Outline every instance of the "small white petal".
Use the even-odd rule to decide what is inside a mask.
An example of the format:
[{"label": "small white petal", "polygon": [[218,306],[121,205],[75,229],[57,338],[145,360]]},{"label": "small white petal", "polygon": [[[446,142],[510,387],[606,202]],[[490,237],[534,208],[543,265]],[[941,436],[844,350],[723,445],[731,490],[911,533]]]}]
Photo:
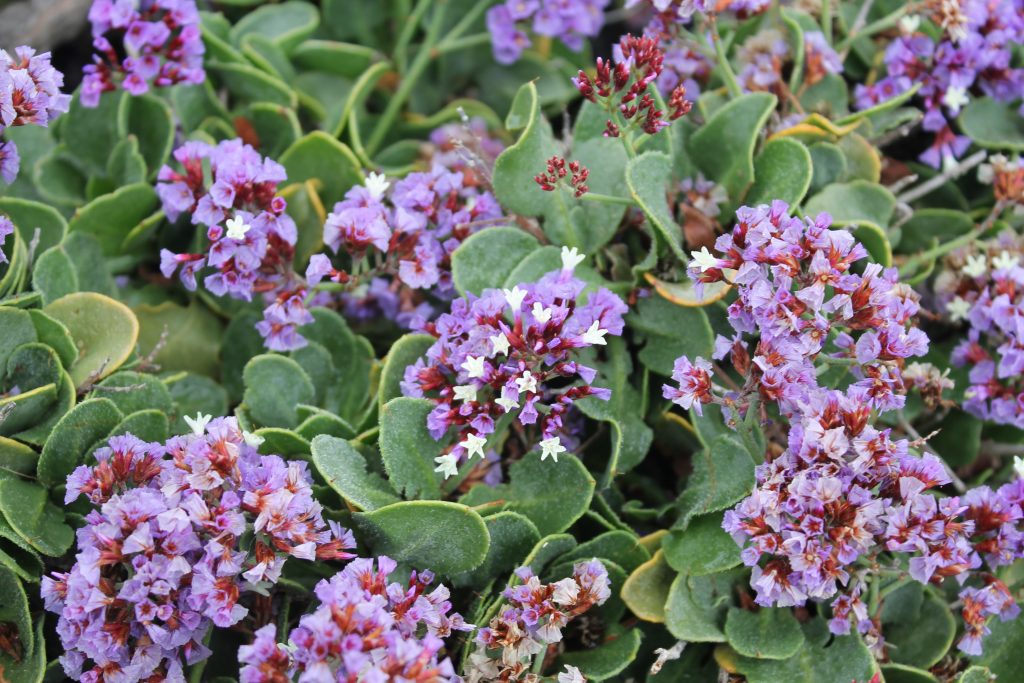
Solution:
[{"label": "small white petal", "polygon": [[484,369],[484,364],[485,360],[484,356],[475,357],[473,356],[467,356],[466,360],[461,366],[467,373],[469,378],[474,379],[483,377],[485,372]]},{"label": "small white petal", "polygon": [[244,240],[247,233],[250,229],[251,226],[245,223],[244,219],[240,216],[236,216],[225,222],[226,230],[226,236],[231,239],[238,240]]},{"label": "small white petal", "polygon": [[561,255],[562,267],[564,271],[573,271],[575,267],[585,260],[585,255],[579,254],[578,250],[574,247],[570,248],[563,246],[561,250]]},{"label": "small white petal", "polygon": [[515,285],[511,290],[507,289],[503,289],[506,301],[514,313],[519,311],[526,296],[527,292]]},{"label": "small white petal", "polygon": [[482,460],[484,457],[484,451],[483,449],[486,443],[486,439],[474,434],[467,434],[465,440],[459,443],[460,446],[465,449],[467,456],[467,460],[471,459],[474,455],[478,455]]},{"label": "small white petal", "polygon": [[246,444],[254,448],[258,448],[265,440],[265,438],[259,435],[247,431],[243,431],[243,438]]},{"label": "small white petal", "polygon": [[536,393],[537,389],[537,378],[529,370],[525,371],[521,377],[515,379],[515,382],[520,392]]},{"label": "small white petal", "polygon": [[546,308],[539,302],[534,302],[531,312],[535,320],[540,323],[543,324],[547,323],[551,318],[552,314],[551,308]]},{"label": "small white petal", "polygon": [[469,384],[471,385],[458,385],[454,387],[454,396],[455,400],[459,400],[465,402],[474,402],[477,398],[477,389],[475,385]]},{"label": "small white petal", "polygon": [[493,355],[507,355],[510,347],[510,344],[506,336],[503,332],[501,332],[488,338],[492,345]]},{"label": "small white petal", "polygon": [[386,179],[385,175],[372,172],[367,175],[365,181],[365,185],[373,197],[379,200],[383,197],[387,190],[390,186],[390,182]]},{"label": "small white petal", "polygon": [[986,273],[987,269],[987,260],[984,254],[976,254],[968,257],[966,264],[962,268],[962,272],[969,277],[975,278],[980,277]]},{"label": "small white petal", "polygon": [[446,479],[457,474],[458,470],[457,461],[454,455],[450,453],[445,455],[439,456],[434,458],[434,462],[438,464],[434,471],[443,473]]},{"label": "small white petal", "polygon": [[708,271],[707,270],[720,267],[719,260],[705,246],[699,251],[691,252],[691,257],[693,262],[701,273]]},{"label": "small white petal", "polygon": [[212,415],[203,415],[200,411],[194,419],[184,415],[184,419],[195,435],[200,436],[204,434],[208,423],[212,420]]},{"label": "small white petal", "polygon": [[604,337],[607,333],[607,331],[599,328],[599,320],[594,320],[589,328],[582,336],[584,342],[591,345],[606,345],[607,343]]},{"label": "small white petal", "polygon": [[542,461],[550,456],[556,463],[559,455],[567,450],[561,443],[558,437],[556,436],[541,441],[540,444],[542,450],[541,457]]}]

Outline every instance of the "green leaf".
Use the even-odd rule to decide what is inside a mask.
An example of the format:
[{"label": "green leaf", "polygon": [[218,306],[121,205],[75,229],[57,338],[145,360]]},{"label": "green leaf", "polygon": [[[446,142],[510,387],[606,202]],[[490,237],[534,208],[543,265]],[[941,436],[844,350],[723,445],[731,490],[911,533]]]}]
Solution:
[{"label": "green leaf", "polygon": [[626,167],[625,180],[633,199],[639,204],[656,233],[667,244],[678,259],[684,263],[688,260],[681,246],[682,230],[675,222],[667,201],[666,192],[671,179],[672,167],[671,158],[660,152],[647,152],[629,160]]},{"label": "green leaf", "polygon": [[77,394],[74,383],[66,370],[61,373],[61,377],[57,387],[55,400],[51,403],[47,412],[34,420],[32,425],[13,434],[18,439],[39,446],[43,445],[56,424],[75,404]]},{"label": "green leaf", "polygon": [[133,135],[129,135],[120,142],[113,150],[107,165],[107,174],[112,182],[117,186],[129,185],[144,182],[146,178],[146,162],[139,151],[138,138]]},{"label": "green leaf", "polygon": [[[299,416],[302,421],[296,430],[299,435],[310,440],[321,433],[344,439],[355,438],[356,430],[348,423],[341,418],[322,409],[310,406],[300,406]],[[303,419],[302,408],[309,408],[313,411]]]},{"label": "green leaf", "polygon": [[419,358],[423,357],[435,340],[432,336],[424,334],[406,334],[399,338],[390,348],[385,358],[378,391],[378,402],[381,409],[391,399],[402,396],[401,384],[406,368],[416,362]]},{"label": "green leaf", "polygon": [[[946,654],[953,642],[956,632],[955,620],[946,603],[919,584],[911,583],[895,591],[888,596],[882,618],[886,641],[894,645],[889,654],[893,662],[927,669],[939,662]],[[920,624],[928,624],[928,629],[922,629]],[[917,597],[923,593],[923,599]]]},{"label": "green leaf", "polygon": [[988,668],[979,666],[969,666],[957,680],[957,683],[992,683],[994,678]]},{"label": "green leaf", "polygon": [[112,401],[104,398],[94,398],[83,401],[74,407],[57,422],[44,446],[38,462],[37,473],[38,479],[47,486],[55,486],[64,483],[67,477],[78,465],[83,463],[90,447],[108,435],[123,420],[123,414]]},{"label": "green leaf", "polygon": [[697,357],[710,358],[713,351],[714,335],[704,308],[678,306],[656,293],[648,297],[641,299],[627,317],[628,326],[642,335],[646,342],[638,357],[642,363],[653,371],[667,377],[672,374],[674,361],[681,356],[686,356],[692,360]]},{"label": "green leaf", "polygon": [[787,659],[795,655],[803,645],[805,640],[799,624],[789,608],[762,608],[755,612],[731,607],[726,618],[725,633],[729,643],[738,653],[744,656],[762,659]]},{"label": "green leaf", "polygon": [[83,232],[97,237],[106,256],[115,256],[119,254],[120,246],[130,231],[158,207],[158,199],[153,187],[144,183],[122,187],[111,194],[101,196],[87,204],[76,212],[69,225],[69,230]]},{"label": "green leaf", "polygon": [[931,247],[935,239],[942,243],[960,236],[976,227],[969,214],[961,211],[939,208],[923,208],[915,210],[910,219],[901,226],[901,235],[897,248],[898,252],[904,254],[915,254]]},{"label": "green leaf", "polygon": [[491,580],[505,576],[520,565],[526,555],[540,539],[540,535],[535,525],[523,515],[510,511],[501,511],[484,518],[490,538],[490,545],[485,559],[477,568],[454,577],[454,583],[459,586],[468,586],[483,587]]},{"label": "green leaf", "polygon": [[639,629],[613,625],[606,634],[604,641],[592,649],[564,652],[559,659],[558,664],[570,665],[578,668],[588,681],[603,681],[617,675],[633,662],[639,651],[643,634]]},{"label": "green leaf", "polygon": [[220,117],[227,118],[228,114],[223,104],[219,101],[210,80],[204,80],[202,84],[194,85],[178,84],[169,89],[170,99],[176,115],[181,122],[182,128],[189,131],[197,129],[205,119]]},{"label": "green leaf", "polygon": [[92,291],[110,296],[114,293],[114,286],[102,248],[98,240],[92,235],[80,232],[68,235],[62,243],[43,252],[38,258],[33,269],[33,286],[41,295],[46,305],[68,294],[81,291]]},{"label": "green leaf", "polygon": [[470,570],[480,565],[486,557],[490,542],[487,528],[482,518],[468,507],[454,503],[437,501],[409,501],[392,504],[373,511],[353,514],[354,522],[374,554],[382,554],[419,569],[428,568],[444,575]]},{"label": "green leaf", "polygon": [[160,98],[149,92],[137,96],[127,97],[119,115],[124,119],[120,126],[130,134],[136,136],[138,143],[138,149],[146,164],[149,178],[155,179],[157,173],[170,156],[174,141],[175,128],[171,108]]},{"label": "green leaf", "polygon": [[[619,140],[599,137],[588,140],[574,142],[571,158],[579,162],[590,171],[587,182],[591,192],[620,197],[630,197],[628,188],[623,182],[623,170],[627,162],[627,155]],[[581,201],[579,205],[582,211],[585,229],[575,235],[576,246],[584,253],[592,254],[609,242],[617,231],[627,207],[623,205],[591,201]],[[569,244],[565,239],[561,243]]]},{"label": "green leaf", "polygon": [[998,681],[1009,680],[1018,680],[1022,670],[1021,661],[1021,653],[1024,649],[1024,621],[1018,618],[1004,622],[998,619],[990,619],[988,625],[991,632],[983,641],[984,650],[982,655],[973,658],[973,663],[988,668]]},{"label": "green leaf", "polygon": [[[34,639],[33,621],[24,587],[13,571],[0,564],[0,623],[11,624],[17,629],[17,639],[20,643],[22,658],[31,658],[37,646]],[[41,640],[38,644],[39,649],[45,649],[45,644]],[[21,683],[16,679],[6,679],[16,683]],[[10,674],[4,669],[5,677]]]},{"label": "green leaf", "polygon": [[641,543],[639,538],[630,532],[617,530],[603,533],[596,536],[592,539],[581,544],[561,558],[559,560],[588,560],[595,557],[607,558],[620,566],[627,572],[633,572],[644,563],[650,561],[651,555]]},{"label": "green leaf", "polygon": [[46,489],[35,483],[13,478],[0,479],[0,513],[17,534],[43,555],[61,556],[69,549],[74,541],[74,534],[71,528],[65,523],[63,510],[49,502]]},{"label": "green leaf", "polygon": [[314,398],[310,403],[317,405],[322,405],[326,395],[330,388],[336,385],[338,378],[330,353],[321,345],[315,342],[309,342],[304,346],[289,353],[290,358],[299,364],[310,379],[314,387]]},{"label": "green leaf", "polygon": [[663,542],[663,546],[667,562],[674,569],[683,573],[698,576],[715,573],[741,565],[740,549],[730,535],[722,529],[722,514],[714,513],[697,517],[690,521],[685,530],[676,529],[669,532]]},{"label": "green leaf", "polygon": [[484,289],[501,287],[516,266],[540,246],[535,238],[519,228],[502,226],[486,229],[472,235],[461,244],[451,256],[452,278],[457,289],[464,297],[468,292],[479,296]]},{"label": "green leaf", "polygon": [[118,113],[124,95],[120,92],[109,92],[102,96],[97,107],[87,108],[81,105],[79,92],[73,97],[69,110],[60,120],[60,136],[69,151],[89,174],[100,175],[105,172],[110,153],[126,133]]},{"label": "green leaf", "polygon": [[366,459],[346,440],[320,434],[312,440],[311,447],[312,462],[324,480],[348,502],[362,510],[372,511],[400,501],[401,499],[388,482],[375,473],[367,471]]},{"label": "green leaf", "polygon": [[989,149],[1024,151],[1024,122],[1015,104],[1011,102],[999,102],[989,97],[975,98],[964,108],[959,117],[959,123],[963,132],[979,146]]},{"label": "green leaf", "polygon": [[684,524],[694,516],[726,509],[746,496],[752,491],[755,482],[754,463],[748,450],[732,435],[722,434],[711,440],[707,448],[694,455],[693,470],[678,503],[681,512],[678,524]]},{"label": "green leaf", "polygon": [[39,341],[53,349],[60,359],[61,363],[66,367],[70,367],[77,357],[78,352],[70,333],[64,325],[38,309],[31,309],[27,311],[31,317]]},{"label": "green leaf", "polygon": [[286,150],[280,158],[280,162],[285,168],[290,182],[299,182],[312,179],[319,180],[318,190],[326,206],[330,207],[342,198],[343,194],[354,185],[362,184],[364,178],[359,161],[347,146],[322,131],[314,131],[299,139]]},{"label": "green leaf", "polygon": [[765,93],[749,93],[733,100],[716,111],[706,124],[696,131],[689,139],[688,152],[690,157],[707,177],[725,186],[732,201],[737,202],[754,178],[753,156],[758,138],[777,102],[776,96]]},{"label": "green leaf", "polygon": [[631,573],[621,590],[621,596],[629,609],[640,619],[651,622],[664,623],[666,618],[665,608],[668,598],[671,585],[677,574],[665,561],[664,553],[660,548],[650,560],[641,565]]},{"label": "green leaf", "polygon": [[510,496],[507,508],[524,515],[534,523],[541,535],[555,534],[569,528],[588,509],[595,487],[595,481],[577,457],[566,453],[561,456],[558,461],[542,461],[537,454],[529,454],[509,467],[510,482],[509,487]]},{"label": "green leaf", "polygon": [[400,397],[390,400],[381,410],[379,445],[382,459],[391,484],[407,498],[418,498],[435,499],[440,498],[441,475],[435,472],[434,458],[440,455],[444,447],[431,436],[427,428],[427,417],[434,407],[434,403],[426,399]]},{"label": "green leaf", "polygon": [[124,434],[131,434],[146,442],[165,442],[169,434],[169,422],[166,414],[158,410],[152,409],[148,410],[141,410],[128,415],[112,430],[108,436],[116,436]]},{"label": "green leaf", "polygon": [[885,232],[895,207],[895,198],[889,190],[877,184],[862,180],[856,180],[849,183],[836,183],[828,186],[807,201],[803,211],[811,217],[821,212],[828,212],[832,217],[834,227],[851,226],[857,239],[862,242],[876,262],[888,267],[892,262],[892,250]]},{"label": "green leaf", "polygon": [[42,683],[48,670],[46,656],[46,649],[43,645],[44,639],[44,619],[37,619],[34,631],[33,641],[39,644],[30,655],[16,662],[6,653],[0,653],[0,665],[3,669],[5,678],[12,683]]},{"label": "green leaf", "polygon": [[545,214],[556,202],[556,193],[542,191],[533,178],[544,169],[553,149],[553,136],[549,124],[540,112],[539,94],[535,82],[530,82],[522,86],[516,94],[506,120],[506,129],[513,132],[520,131],[519,139],[498,156],[494,166],[493,183],[497,200],[512,212],[528,216],[539,216]]},{"label": "green leaf", "polygon": [[804,143],[786,137],[769,141],[754,161],[754,182],[743,201],[749,205],[768,203],[776,199],[784,201],[792,207],[796,207],[808,191],[813,175],[811,155]]},{"label": "green leaf", "polygon": [[4,330],[0,338],[0,371],[6,368],[9,357],[21,345],[37,341],[37,334],[31,316],[27,311],[3,306],[0,310],[0,329]]},{"label": "green leaf", "polygon": [[32,448],[12,439],[0,436],[0,477],[10,473],[29,475],[35,474],[38,459],[38,455]]},{"label": "green leaf", "polygon": [[79,292],[62,297],[44,307],[43,312],[64,325],[71,335],[78,350],[78,359],[68,370],[76,386],[80,387],[88,382],[103,378],[117,370],[128,358],[134,350],[139,333],[139,323],[130,309],[118,301],[94,292]]},{"label": "green leaf", "polygon": [[376,50],[362,45],[326,40],[305,40],[291,52],[292,62],[300,68],[332,74],[348,78],[357,78],[374,62],[382,57]]},{"label": "green leaf", "polygon": [[677,639],[689,642],[726,642],[726,637],[722,629],[722,624],[730,587],[728,581],[714,575],[701,577],[691,577],[680,573],[671,584],[667,601],[665,605],[665,623],[668,630]]},{"label": "green leaf", "polygon": [[828,142],[816,142],[809,147],[809,151],[812,161],[813,175],[810,189],[816,192],[828,185],[839,181],[847,174],[847,166],[846,157],[838,146]]},{"label": "green leaf", "polygon": [[257,450],[264,455],[276,454],[286,459],[292,459],[309,460],[311,456],[311,443],[295,432],[287,429],[267,427],[255,430],[255,434],[264,439]]},{"label": "green leaf", "polygon": [[[148,409],[155,409],[169,415],[173,410],[173,401],[167,386],[157,377],[133,371],[121,371],[108,377],[98,384],[91,394],[92,397],[103,397],[114,403],[123,414],[128,415],[135,412]],[[126,391],[117,391],[117,389],[131,388]]]},{"label": "green leaf", "polygon": [[314,395],[314,389],[311,381],[298,363],[284,356],[265,354],[251,359],[246,365],[243,372],[245,391],[243,400],[252,418],[260,425],[293,428],[298,424],[296,409],[297,404],[310,402]]},{"label": "green leaf", "polygon": [[371,398],[370,375],[374,362],[373,348],[366,339],[353,333],[343,318],[334,312],[323,308],[314,308],[310,311],[314,318],[314,323],[301,327],[299,331],[304,337],[323,346],[330,352],[340,380],[328,392],[324,406],[351,424],[360,424],[364,410]]},{"label": "green leaf", "polygon": [[55,351],[45,344],[34,342],[19,346],[9,357],[6,365],[5,384],[9,386],[16,387],[22,392],[51,384],[56,384],[60,381],[63,370],[60,360]]},{"label": "green leaf", "polygon": [[231,28],[229,36],[234,45],[239,45],[244,36],[255,33],[271,38],[275,42],[287,53],[300,44],[314,32],[319,25],[319,12],[311,3],[291,0],[280,4],[264,5],[245,15]]},{"label": "green leaf", "polygon": [[8,409],[9,405],[13,407],[0,425],[0,435],[9,435],[20,431],[29,428],[43,418],[57,399],[57,384],[48,384],[30,390],[0,398],[0,409]]},{"label": "green leaf", "polygon": [[297,97],[294,91],[281,80],[258,69],[243,63],[208,62],[207,66],[220,80],[232,95],[246,102],[268,102],[293,109],[297,106]]},{"label": "green leaf", "polygon": [[739,672],[745,675],[750,683],[819,683],[827,681],[867,683],[878,669],[871,654],[857,635],[836,637],[826,648],[809,640],[793,657],[783,660],[761,659],[738,657],[735,665]]},{"label": "green leaf", "polygon": [[250,105],[243,110],[243,115],[252,125],[259,143],[260,153],[273,159],[281,156],[302,134],[301,128],[295,113],[290,109],[276,104],[259,102]]},{"label": "green leaf", "polygon": [[184,307],[169,300],[157,305],[142,304],[133,308],[140,326],[138,343],[141,354],[149,354],[159,345],[162,336],[167,333],[163,343],[152,360],[164,371],[187,371],[209,376],[216,375],[219,365],[221,325],[217,317],[196,300]]},{"label": "green leaf", "polygon": [[921,669],[899,664],[882,664],[881,669],[886,683],[938,683],[938,679],[929,672]]},{"label": "green leaf", "polygon": [[879,183],[881,170],[881,159],[878,151],[872,143],[861,135],[853,131],[838,140],[837,145],[843,152],[846,162],[846,174],[841,178],[844,182],[849,181],[862,180],[872,183]]},{"label": "green leaf", "polygon": [[38,240],[34,250],[37,257],[51,247],[59,244],[66,234],[68,229],[67,221],[57,210],[47,204],[11,196],[9,197],[0,197],[0,214],[6,215],[15,225],[26,244],[32,243],[38,230]]}]

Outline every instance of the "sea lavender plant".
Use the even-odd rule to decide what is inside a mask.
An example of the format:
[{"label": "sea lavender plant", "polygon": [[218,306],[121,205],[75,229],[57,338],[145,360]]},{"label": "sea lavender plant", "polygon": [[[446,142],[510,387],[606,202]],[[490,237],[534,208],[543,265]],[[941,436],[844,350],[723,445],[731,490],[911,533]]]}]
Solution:
[{"label": "sea lavender plant", "polygon": [[93,57],[93,63],[85,67],[81,95],[82,105],[89,107],[97,106],[102,93],[116,90],[119,86],[132,95],[141,95],[153,87],[166,87],[179,83],[196,84],[204,81],[203,56],[205,49],[200,33],[200,15],[193,0],[94,0],[88,16],[92,26],[93,46],[97,52]]},{"label": "sea lavender plant", "polygon": [[[49,52],[38,54],[27,45],[16,48],[14,57],[0,49],[0,136],[7,128],[28,125],[48,126],[49,122],[68,110],[71,97],[60,92],[64,80],[63,74],[52,66]],[[20,157],[14,141],[0,142],[0,178],[7,184],[13,183],[18,174],[20,163]]]},{"label": "sea lavender plant", "polygon": [[579,302],[585,284],[572,274],[583,257],[574,249],[562,248],[562,269],[547,274],[536,283],[522,284],[506,290],[487,289],[480,296],[455,299],[450,310],[425,328],[438,339],[425,356],[406,369],[402,389],[406,396],[429,397],[437,404],[428,417],[427,426],[432,436],[439,441],[454,427],[455,440],[437,459],[437,470],[449,477],[456,475],[459,463],[471,460],[474,454],[484,458],[484,445],[506,413],[523,426],[539,424],[541,457],[554,457],[567,450],[559,438],[566,413],[577,399],[587,396],[609,399],[610,390],[592,386],[596,372],[576,361],[576,349],[606,344],[605,335],[621,336],[626,305],[606,288],[591,293],[584,304]]},{"label": "sea lavender plant", "polygon": [[314,500],[306,463],[258,453],[254,446],[260,439],[241,430],[234,418],[189,418],[193,433],[160,443],[146,443],[129,434],[115,437],[95,453],[96,465],[80,465],[67,479],[67,504],[84,495],[95,507],[78,533],[78,550],[72,570],[43,578],[43,595],[47,609],[60,615],[58,630],[65,653],[61,659],[68,677],[91,682],[148,680],[155,676],[183,682],[182,667],[210,656],[203,640],[212,627],[231,627],[251,613],[243,603],[248,595],[258,602],[278,580],[288,557],[310,560],[348,559],[355,544],[350,532],[322,518],[320,504]]},{"label": "sea lavender plant", "polygon": [[289,633],[287,645],[277,644],[275,625],[267,625],[256,631],[254,643],[239,648],[242,683],[279,683],[292,680],[307,681],[368,682],[405,681],[409,683],[456,683],[459,679],[450,660],[442,655],[444,640],[455,631],[468,631],[474,627],[452,612],[448,589],[442,584],[428,592],[434,577],[430,571],[412,572],[407,585],[387,581],[397,564],[385,555],[375,559],[354,559],[340,572],[318,584],[314,592],[320,604],[313,612],[302,617],[298,626]]}]

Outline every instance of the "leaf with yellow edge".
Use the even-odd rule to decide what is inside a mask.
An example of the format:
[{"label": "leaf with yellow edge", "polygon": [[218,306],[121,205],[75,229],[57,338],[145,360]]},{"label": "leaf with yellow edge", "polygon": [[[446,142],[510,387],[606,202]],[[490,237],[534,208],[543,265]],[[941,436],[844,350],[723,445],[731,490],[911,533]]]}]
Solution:
[{"label": "leaf with yellow edge", "polygon": [[[705,284],[702,297],[698,296],[693,282],[688,279],[682,282],[674,283],[661,280],[650,273],[645,273],[644,277],[662,297],[680,306],[689,307],[701,307],[706,306],[722,299],[733,286],[727,281]],[[725,270],[727,280],[732,277],[735,271]]]},{"label": "leaf with yellow edge", "polygon": [[798,123],[771,135],[768,140],[785,137],[804,137],[816,140],[830,140],[836,138],[842,138],[851,133],[860,125],[860,120],[844,125],[839,125],[818,113],[812,113]]},{"label": "leaf with yellow edge", "polygon": [[655,623],[665,623],[665,607],[671,585],[677,573],[665,562],[664,553],[660,548],[652,559],[640,565],[627,579],[621,588],[621,597],[632,612],[640,619]]},{"label": "leaf with yellow edge", "polygon": [[126,361],[135,348],[139,333],[139,324],[134,313],[122,303],[96,292],[77,292],[65,296],[47,305],[42,311],[66,327],[78,349],[78,357],[75,363],[69,368],[69,372],[76,385],[80,387],[88,381],[101,379],[112,373]]}]

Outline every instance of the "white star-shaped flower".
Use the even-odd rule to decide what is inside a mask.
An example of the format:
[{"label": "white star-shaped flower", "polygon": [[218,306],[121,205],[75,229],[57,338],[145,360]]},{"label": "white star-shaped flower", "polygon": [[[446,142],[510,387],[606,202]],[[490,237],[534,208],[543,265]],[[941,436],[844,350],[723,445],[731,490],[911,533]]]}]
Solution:
[{"label": "white star-shaped flower", "polygon": [[499,331],[499,333],[489,338],[493,349],[493,355],[507,355],[510,345],[509,341],[504,333]]},{"label": "white star-shaped flower", "polygon": [[699,251],[691,252],[691,257],[693,262],[702,273],[708,270],[720,267],[719,261],[705,246]]},{"label": "white star-shaped flower", "polygon": [[575,247],[570,248],[563,246],[561,252],[562,269],[565,271],[573,271],[575,267],[585,260],[585,255],[579,253]]},{"label": "white star-shaped flower", "polygon": [[1019,264],[1019,258],[1017,255],[1011,254],[1004,249],[998,256],[992,259],[992,265],[997,270],[1009,270],[1015,267]]},{"label": "white star-shaped flower", "polygon": [[472,459],[473,455],[478,455],[482,460],[484,457],[484,447],[486,443],[486,439],[474,434],[467,434],[466,439],[458,444],[467,452],[467,460]]},{"label": "white star-shaped flower", "polygon": [[599,329],[599,320],[594,320],[589,328],[586,330],[582,336],[582,340],[586,343],[592,345],[606,345],[607,343],[604,337],[607,333],[607,330]]},{"label": "white star-shaped flower", "polygon": [[906,15],[900,19],[899,24],[900,31],[905,34],[914,34],[918,29],[921,22],[921,17],[915,13],[911,15]]},{"label": "white star-shaped flower", "polygon": [[515,285],[511,290],[507,289],[502,289],[506,300],[513,312],[517,312],[520,310],[522,303],[526,296],[527,292]]},{"label": "white star-shaped flower", "polygon": [[980,277],[986,273],[987,269],[987,260],[984,254],[976,254],[968,257],[966,263],[962,268],[963,274],[973,278]]},{"label": "white star-shaped flower", "polygon": [[212,419],[212,415],[204,415],[199,411],[194,419],[184,415],[184,419],[195,435],[200,436],[204,434],[207,425]]},{"label": "white star-shaped flower", "polygon": [[507,398],[503,396],[495,399],[495,403],[503,408],[506,413],[507,413],[514,409],[519,407],[519,403],[516,399],[512,398]]},{"label": "white star-shaped flower", "polygon": [[957,112],[968,103],[970,99],[965,88],[957,86],[951,86],[946,91],[942,99],[944,105],[949,108],[953,113]]},{"label": "white star-shaped flower", "polygon": [[469,378],[482,378],[484,375],[484,366],[485,360],[484,356],[480,356],[476,357],[468,355],[466,360],[461,366],[467,373]]},{"label": "white star-shaped flower", "polygon": [[458,470],[456,457],[450,453],[441,456],[435,457],[434,462],[438,465],[434,471],[443,473],[446,479],[457,474]]},{"label": "white star-shaped flower", "polygon": [[523,373],[523,375],[515,380],[515,382],[520,392],[524,392],[535,393],[537,389],[537,378],[528,370]]},{"label": "white star-shaped flower", "polygon": [[558,683],[586,683],[586,679],[578,668],[570,665],[565,665],[565,671],[558,674],[557,679]]},{"label": "white star-shaped flower", "polygon": [[477,389],[475,385],[470,384],[468,385],[458,385],[454,387],[454,396],[455,400],[459,400],[465,402],[473,402],[477,400]]},{"label": "white star-shaped flower", "polygon": [[247,233],[252,227],[245,223],[244,219],[240,216],[236,216],[226,221],[226,236],[231,239],[238,240],[244,240]]},{"label": "white star-shaped flower", "polygon": [[559,455],[567,450],[561,443],[558,437],[556,436],[541,441],[540,444],[542,450],[541,459],[543,462],[549,455],[556,463]]},{"label": "white star-shaped flower", "polygon": [[970,304],[959,295],[947,304],[947,311],[950,317],[951,321],[956,322],[966,320],[970,310]]},{"label": "white star-shaped flower", "polygon": [[252,448],[258,448],[265,440],[265,438],[259,435],[246,431],[242,432],[244,442]]},{"label": "white star-shaped flower", "polygon": [[1014,456],[1014,460],[1013,467],[1018,477],[1024,478],[1024,460],[1019,456]]},{"label": "white star-shaped flower", "polygon": [[386,179],[385,175],[372,172],[367,175],[364,184],[373,197],[379,200],[383,197],[387,190],[390,186],[390,182]]},{"label": "white star-shaped flower", "polygon": [[539,302],[534,302],[531,312],[535,320],[540,323],[543,324],[547,323],[551,318],[552,314],[551,308],[546,308]]}]

